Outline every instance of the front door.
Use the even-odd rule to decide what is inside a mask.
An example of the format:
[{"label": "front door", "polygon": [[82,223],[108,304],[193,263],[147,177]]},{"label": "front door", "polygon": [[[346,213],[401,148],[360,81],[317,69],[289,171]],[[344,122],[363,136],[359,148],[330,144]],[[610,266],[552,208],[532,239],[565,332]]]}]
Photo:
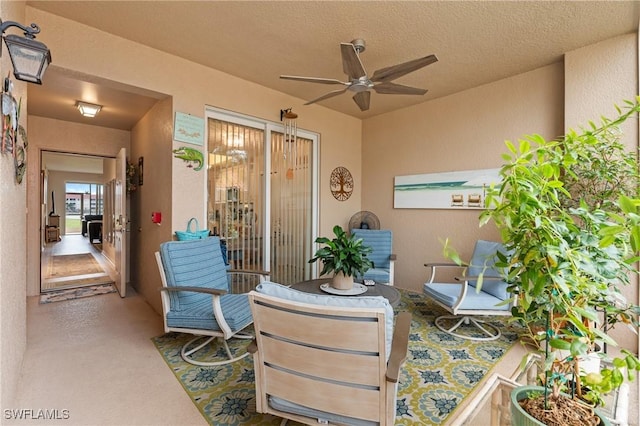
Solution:
[{"label": "front door", "polygon": [[116,169],[114,211],[114,235],[115,257],[115,267],[116,273],[115,284],[121,297],[126,297],[127,263],[126,261],[127,257],[126,248],[128,219],[126,215],[126,149],[122,148],[119,152],[116,158]]}]

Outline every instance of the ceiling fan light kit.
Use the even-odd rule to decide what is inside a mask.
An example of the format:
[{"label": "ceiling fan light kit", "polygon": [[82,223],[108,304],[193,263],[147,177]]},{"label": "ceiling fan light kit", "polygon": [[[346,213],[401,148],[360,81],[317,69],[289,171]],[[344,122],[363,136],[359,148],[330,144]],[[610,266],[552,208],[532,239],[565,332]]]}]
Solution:
[{"label": "ceiling fan light kit", "polygon": [[391,81],[438,61],[436,55],[430,55],[399,64],[376,70],[370,78],[366,72],[359,56],[365,49],[365,41],[361,39],[356,39],[348,43],[341,43],[341,53],[344,73],[348,76],[349,81],[342,81],[337,79],[286,75],[281,75],[280,79],[284,79],[332,85],[341,85],[345,87],[327,93],[305,103],[306,106],[341,94],[350,91],[354,93],[353,99],[362,112],[369,109],[370,103],[371,89],[380,94],[424,95],[428,90],[398,84]]}]

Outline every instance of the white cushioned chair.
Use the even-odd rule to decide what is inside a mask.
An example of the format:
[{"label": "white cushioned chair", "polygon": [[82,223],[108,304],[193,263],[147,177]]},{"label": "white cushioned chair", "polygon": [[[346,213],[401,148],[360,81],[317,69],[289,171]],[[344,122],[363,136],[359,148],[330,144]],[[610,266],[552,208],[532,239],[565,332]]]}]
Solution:
[{"label": "white cushioned chair", "polygon": [[[164,325],[165,332],[179,332],[193,334],[197,336],[184,345],[181,351],[182,358],[189,363],[203,366],[220,365],[235,361],[249,355],[248,351],[238,355],[233,355],[226,341],[231,338],[253,339],[252,335],[240,333],[253,322],[247,294],[232,294],[230,287],[229,273],[253,274],[256,285],[268,278],[262,271],[229,271],[224,261],[218,236],[203,239],[188,241],[173,241],[162,243],[159,252],[155,253],[162,282],[162,297]],[[218,360],[198,360],[193,357],[196,352],[205,347],[216,338],[221,338],[228,359]],[[203,341],[195,345],[198,340]]]},{"label": "white cushioned chair", "polygon": [[[465,275],[455,277],[456,282],[436,282],[437,271],[446,268],[462,268],[458,265],[453,263],[428,263],[424,265],[431,269],[431,274],[428,282],[423,286],[424,293],[453,315],[439,316],[434,323],[440,330],[458,337],[473,340],[494,340],[500,337],[501,333],[497,327],[478,318],[480,316],[510,316],[514,299],[507,291],[507,285],[495,264],[497,259],[496,252],[506,253],[502,243],[478,240],[475,246],[473,254]],[[457,332],[460,326],[468,324],[475,326],[478,333],[465,334]],[[477,287],[478,278],[482,274],[482,285]]]},{"label": "white cushioned chair", "polygon": [[375,265],[371,268],[362,276],[354,277],[357,279],[369,279],[379,283],[394,285],[394,264],[396,259],[396,255],[392,253],[392,242],[393,238],[392,231],[388,230],[358,229],[351,229],[351,234],[363,240],[363,245],[372,248],[372,252],[367,256]]},{"label": "white cushioned chair", "polygon": [[256,408],[258,412],[270,414],[288,419],[310,425],[325,424],[370,426],[377,425],[393,425],[396,412],[397,383],[407,352],[411,314],[404,312],[398,314],[394,328],[393,310],[387,300],[379,296],[350,297],[308,294],[275,283],[263,282],[249,294],[256,337],[249,350],[253,352],[256,388]]}]

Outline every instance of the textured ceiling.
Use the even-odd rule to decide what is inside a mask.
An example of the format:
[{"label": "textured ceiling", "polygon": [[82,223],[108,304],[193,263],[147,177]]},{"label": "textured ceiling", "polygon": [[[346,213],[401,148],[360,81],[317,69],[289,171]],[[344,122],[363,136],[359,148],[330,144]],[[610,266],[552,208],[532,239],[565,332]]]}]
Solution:
[{"label": "textured ceiling", "polygon": [[[635,31],[638,25],[640,3],[636,1],[509,1],[381,1],[375,2],[253,1],[27,1],[27,5],[61,16],[225,72],[308,101],[338,87],[278,79],[281,74],[320,77],[344,80],[339,44],[363,37],[368,46],[360,57],[370,76],[377,69],[431,54],[436,54],[440,61],[398,79],[396,83],[429,89],[425,96],[371,94],[371,109],[362,113],[351,98],[350,92],[318,103],[323,106],[360,118],[365,118],[454,93],[562,60],[563,53],[605,39]],[[48,88],[42,87],[43,95],[36,101],[44,103]],[[43,27],[40,39],[45,42],[47,29]],[[302,108],[318,108],[312,104]],[[50,84],[45,75],[45,87]]]}]

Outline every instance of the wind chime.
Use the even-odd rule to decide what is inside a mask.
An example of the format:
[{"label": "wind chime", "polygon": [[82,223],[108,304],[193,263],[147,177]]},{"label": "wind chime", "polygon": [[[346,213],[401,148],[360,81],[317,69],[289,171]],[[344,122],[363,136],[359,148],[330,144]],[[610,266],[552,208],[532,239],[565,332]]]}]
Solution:
[{"label": "wind chime", "polygon": [[292,111],[292,108],[280,110],[280,119],[284,127],[284,135],[283,152],[285,163],[289,163],[290,167],[287,168],[286,176],[288,180],[293,178],[293,172],[296,166],[297,158],[297,119],[298,115]]}]

